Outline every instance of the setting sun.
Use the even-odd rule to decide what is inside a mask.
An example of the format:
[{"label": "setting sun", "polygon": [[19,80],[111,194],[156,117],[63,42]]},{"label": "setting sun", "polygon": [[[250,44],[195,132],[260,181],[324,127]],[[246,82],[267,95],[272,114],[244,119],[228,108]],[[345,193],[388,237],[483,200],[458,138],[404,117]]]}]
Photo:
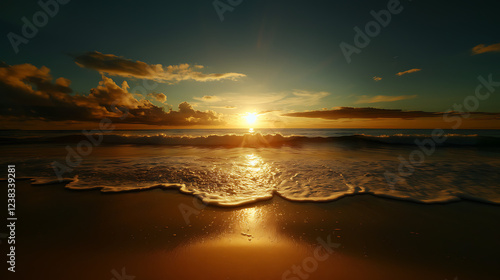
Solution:
[{"label": "setting sun", "polygon": [[251,125],[255,124],[255,123],[257,120],[257,114],[255,113],[248,113],[244,116],[245,120],[246,118],[247,124]]}]

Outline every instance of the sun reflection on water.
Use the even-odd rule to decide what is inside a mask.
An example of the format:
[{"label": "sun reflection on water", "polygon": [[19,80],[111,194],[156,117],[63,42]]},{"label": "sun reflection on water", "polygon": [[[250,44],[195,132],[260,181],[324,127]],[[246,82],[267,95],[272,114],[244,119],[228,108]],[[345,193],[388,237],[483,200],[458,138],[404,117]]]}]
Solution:
[{"label": "sun reflection on water", "polygon": [[260,208],[256,207],[252,207],[250,208],[240,209],[236,215],[241,222],[248,224],[254,224],[260,220],[262,219],[262,211]]},{"label": "sun reflection on water", "polygon": [[262,160],[261,158],[253,154],[248,154],[247,156],[246,154],[247,163],[249,166],[254,167],[258,165]]}]

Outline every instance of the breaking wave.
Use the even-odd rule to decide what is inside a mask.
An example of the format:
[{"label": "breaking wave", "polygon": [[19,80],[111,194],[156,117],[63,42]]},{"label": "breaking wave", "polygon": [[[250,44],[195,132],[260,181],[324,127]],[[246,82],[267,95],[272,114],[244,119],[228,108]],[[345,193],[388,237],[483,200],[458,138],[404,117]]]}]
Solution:
[{"label": "breaking wave", "polygon": [[227,151],[219,150],[217,156],[192,157],[188,156],[175,157],[127,158],[89,159],[62,181],[57,180],[51,167],[47,162],[34,161],[16,164],[18,170],[31,175],[19,174],[25,178],[31,178],[33,185],[47,185],[64,183],[69,190],[99,190],[104,193],[114,193],[160,189],[175,189],[183,193],[195,196],[207,204],[222,206],[236,206],[269,199],[276,195],[291,201],[304,202],[320,202],[333,201],[346,196],[367,194],[382,197],[428,204],[433,203],[445,203],[463,200],[472,200],[485,203],[500,204],[500,161],[483,162],[444,160],[427,162],[418,167],[412,176],[404,177],[393,186],[389,185],[385,176],[386,171],[397,172],[398,162],[377,159],[365,160],[340,158],[331,160],[308,158],[292,158],[280,159],[287,151],[275,151],[277,159],[271,160],[252,153],[235,156],[223,156]]},{"label": "breaking wave", "polygon": [[77,134],[53,137],[41,137],[19,138],[4,137],[0,139],[0,144],[29,144],[48,143],[52,144],[57,143],[73,143],[85,140],[101,144],[117,144],[150,145],[189,146],[204,146],[208,147],[212,146],[233,147],[268,147],[291,146],[313,144],[329,144],[352,145],[364,146],[369,145],[418,145],[424,141],[432,141],[437,146],[463,146],[486,147],[496,147],[500,146],[500,137],[489,136],[448,134],[434,138],[430,135],[406,135],[402,134],[392,135],[359,135],[324,137],[286,136],[279,134],[269,134],[251,133],[253,134],[235,135],[219,135],[199,136],[195,137],[191,136],[170,136],[165,134],[149,135],[122,135],[116,134],[94,135],[89,135]]}]

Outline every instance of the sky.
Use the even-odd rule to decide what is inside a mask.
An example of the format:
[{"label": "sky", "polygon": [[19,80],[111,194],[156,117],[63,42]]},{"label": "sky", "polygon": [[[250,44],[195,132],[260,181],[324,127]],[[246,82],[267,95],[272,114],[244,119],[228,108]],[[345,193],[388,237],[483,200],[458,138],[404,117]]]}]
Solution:
[{"label": "sky", "polygon": [[[415,0],[365,1],[262,1],[258,0],[120,1],[44,0],[39,1],[5,0],[0,5],[0,129],[77,129],[93,126],[106,117],[124,129],[282,127],[325,128],[477,128],[500,129],[500,20],[498,16],[499,1],[419,1]],[[248,116],[256,116],[256,123],[250,123]]]}]

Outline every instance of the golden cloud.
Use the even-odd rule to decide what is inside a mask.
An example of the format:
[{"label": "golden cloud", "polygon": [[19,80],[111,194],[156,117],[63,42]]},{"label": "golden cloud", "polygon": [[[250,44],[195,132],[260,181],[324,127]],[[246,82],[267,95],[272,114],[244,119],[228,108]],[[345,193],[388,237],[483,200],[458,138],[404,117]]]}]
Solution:
[{"label": "golden cloud", "polygon": [[418,96],[416,95],[409,95],[393,96],[379,95],[371,97],[366,95],[362,95],[364,96],[359,96],[358,100],[356,104],[377,103],[382,102],[391,102],[416,98]]},{"label": "golden cloud", "polygon": [[158,82],[175,83],[180,81],[191,80],[200,82],[213,81],[217,81],[226,79],[233,80],[247,76],[239,73],[214,73],[206,74],[199,71],[205,67],[201,65],[193,65],[185,64],[165,66],[158,64],[150,64],[140,61],[135,61],[111,54],[105,54],[95,51],[86,53],[74,57],[75,63],[81,67],[96,70],[103,74],[108,74],[114,76],[153,80]]},{"label": "golden cloud", "polygon": [[[0,117],[15,120],[70,121],[82,122],[89,121],[99,121],[104,118],[108,118],[117,123],[175,126],[206,125],[218,125],[223,124],[222,115],[213,111],[203,111],[195,110],[187,101],[179,104],[178,111],[170,110],[166,111],[163,107],[156,106],[148,100],[138,100],[132,93],[128,92],[129,85],[125,80],[120,87],[110,78],[103,76],[97,87],[90,90],[89,95],[75,94],[71,95],[70,80],[63,78],[58,78],[53,84],[50,70],[46,67],[38,68],[30,64],[12,65],[0,64],[0,91],[4,97],[0,107]],[[127,118],[119,119],[123,114],[115,109],[128,111]],[[155,96],[166,101],[166,96],[161,93]]]},{"label": "golden cloud", "polygon": [[402,72],[399,72],[395,75],[400,76],[407,74],[412,73],[413,73],[423,70],[421,69],[414,68],[414,69],[407,70]]},{"label": "golden cloud", "polygon": [[478,45],[473,48],[472,49],[472,54],[474,55],[481,54],[489,52],[500,52],[500,43],[496,43],[498,44],[487,45],[483,44]]}]

